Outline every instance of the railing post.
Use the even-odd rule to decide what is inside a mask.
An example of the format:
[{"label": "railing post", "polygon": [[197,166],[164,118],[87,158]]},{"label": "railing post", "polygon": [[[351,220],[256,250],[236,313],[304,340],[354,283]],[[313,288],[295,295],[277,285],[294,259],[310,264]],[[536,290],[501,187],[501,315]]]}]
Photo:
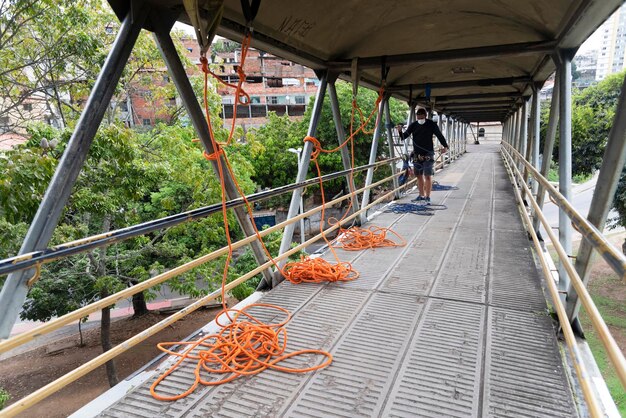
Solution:
[{"label": "railing post", "polygon": [[[169,33],[171,28],[162,24],[155,31],[155,37],[157,45],[180,96],[199,138],[209,155],[215,152],[211,140],[210,134],[204,114],[189,80]],[[241,229],[246,236],[252,236],[256,234],[247,210],[243,206],[233,209]],[[229,200],[240,196],[234,181],[228,170],[222,170],[226,195]],[[262,266],[268,259],[259,241],[254,241],[250,245],[257,263]],[[270,286],[272,279],[271,271],[264,270],[263,275],[266,286]],[[211,160],[215,174],[219,176],[219,166],[217,160]],[[236,117],[237,107],[236,102],[233,106],[233,117]],[[225,166],[225,160],[220,156],[222,168]]]},{"label": "railing post", "polygon": [[[626,163],[626,82],[623,82],[612,126],[604,153],[601,167],[594,192],[587,219],[602,233],[606,222],[620,177]],[[586,239],[582,239],[577,255],[575,267],[584,284],[588,283],[591,266],[590,261],[593,248]],[[568,312],[568,316],[572,322],[577,319],[580,303],[576,294],[572,293],[570,298],[571,308]]]},{"label": "railing post", "polygon": [[[325,71],[321,78],[312,112],[307,134],[307,136],[315,136],[321,113],[328,82],[328,75]],[[303,146],[301,167],[296,178],[296,183],[304,181],[308,171],[313,149],[313,145],[310,141],[306,141]],[[292,223],[285,227],[279,251],[279,255],[287,251],[291,246],[295,225]],[[286,219],[290,219],[298,214],[300,199],[302,193],[302,189],[296,189],[293,193]],[[279,272],[276,272],[272,285],[276,285],[284,279]],[[286,265],[287,259],[279,261],[279,266]]]},{"label": "railing post", "polygon": [[[389,100],[384,100],[385,104],[384,108],[385,112],[385,123],[387,134],[388,143],[389,149],[389,157],[393,159],[395,156],[395,149],[393,141],[393,129],[391,120]],[[390,165],[391,172],[394,177],[392,181],[393,187],[396,190],[394,194],[394,199],[400,199],[399,183],[399,179],[395,175],[397,171],[396,161],[392,161]]]},{"label": "railing post", "polygon": [[[571,69],[574,52],[570,50],[559,50],[560,63],[557,67],[561,80],[559,98],[560,96],[559,117],[559,192],[569,201],[571,201],[572,144],[571,127],[572,106],[571,101]],[[559,239],[564,249],[568,255],[572,255],[572,232],[571,221],[564,210],[559,209]],[[562,262],[559,262],[559,289],[563,295],[563,300],[566,306],[569,307],[569,299],[570,279],[566,271]]]},{"label": "railing post", "polygon": [[[558,110],[560,94],[560,74],[557,70],[552,95],[548,123],[542,156],[541,173],[542,176],[547,178],[549,172],[552,159],[552,154],[556,136],[559,114]],[[539,207],[543,209],[543,205],[545,200],[545,187],[539,183],[537,194],[537,203]],[[534,226],[535,231],[539,231],[540,225],[539,217],[535,215],[533,228]]]},{"label": "railing post", "polygon": [[[338,99],[335,84],[335,80],[329,80],[328,85],[328,90],[332,113],[339,143],[340,144],[344,142],[346,137],[342,122]],[[354,181],[353,176],[348,174],[346,177],[346,182],[352,196],[351,200],[353,213],[359,210],[358,198],[354,192],[356,188]],[[340,151],[343,164],[345,170],[349,170],[353,168],[351,159],[347,148],[349,144],[346,144]]]},{"label": "railing post", "polygon": [[[375,163],[378,147],[378,143],[382,130],[382,116],[384,107],[386,102],[389,98],[389,96],[385,95],[380,103],[376,119],[376,125],[370,151],[369,164]],[[364,188],[370,186],[372,182],[374,169],[370,167],[367,171]],[[364,190],[362,200],[361,207],[365,207],[369,204],[369,200],[371,189]],[[360,215],[361,224],[364,225],[367,221],[367,211],[363,211]]]},{"label": "railing post", "polygon": [[[21,254],[46,248],[63,210],[70,196],[72,189],[86,159],[87,154],[126,64],[146,18],[146,12],[139,2],[133,1],[126,16],[122,22],[116,38],[94,86],[84,109],[52,178],[19,252]],[[12,273],[8,276],[0,293],[0,338],[8,337],[29,291],[28,281],[34,274],[34,269]]]}]

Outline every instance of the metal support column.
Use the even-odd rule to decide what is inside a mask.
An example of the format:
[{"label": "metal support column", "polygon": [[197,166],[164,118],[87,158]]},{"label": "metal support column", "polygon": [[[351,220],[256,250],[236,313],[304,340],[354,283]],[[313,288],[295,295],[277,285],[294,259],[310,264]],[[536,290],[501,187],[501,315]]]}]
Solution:
[{"label": "metal support column", "polygon": [[466,123],[464,123],[463,128],[462,141],[461,145],[462,153],[463,155],[466,151],[467,138],[468,124]]},{"label": "metal support column", "polygon": [[510,117],[508,117],[506,121],[506,134],[505,138],[506,142],[510,144],[511,142],[511,132],[512,118]]},{"label": "metal support column", "polygon": [[[369,160],[368,164],[372,164],[375,163],[378,146],[378,142],[382,131],[382,118],[384,106],[389,99],[389,95],[385,95],[380,103],[376,119],[376,125],[371,147]],[[369,203],[371,189],[366,189],[363,193],[361,208],[366,207]],[[368,187],[372,182],[374,169],[370,167],[367,171],[365,183],[364,187]],[[361,224],[364,225],[367,221],[367,211],[360,213]]]},{"label": "metal support column", "polygon": [[[407,127],[412,123],[416,120],[415,119],[416,104],[411,104],[407,121]],[[409,155],[408,146],[411,137],[407,137],[404,141],[404,153],[405,155]]]},{"label": "metal support column", "polygon": [[519,118],[520,120],[519,113],[520,109],[519,108],[514,112],[513,117],[511,144],[515,150],[516,148],[517,150],[517,143],[519,135]]},{"label": "metal support column", "polygon": [[450,150],[450,161],[455,160],[456,160],[457,156],[456,150],[459,137],[459,122],[460,121],[456,120],[452,122],[452,146]]},{"label": "metal support column", "polygon": [[502,131],[501,137],[501,141],[509,143],[508,142],[507,134],[508,124],[508,118],[503,122],[501,123]]},{"label": "metal support column", "polygon": [[[572,155],[572,146],[571,123],[572,112],[571,93],[571,74],[572,60],[574,53],[570,50],[559,50],[560,63],[557,69],[561,77],[560,90],[559,94],[560,98],[559,117],[559,190],[565,199],[571,201],[572,193],[571,189]],[[572,230],[571,221],[564,210],[559,209],[559,240],[564,250],[568,255],[572,255]],[[562,292],[568,292],[570,285],[570,279],[566,271],[562,262],[559,262],[559,290]],[[562,294],[564,303],[568,304],[569,294]]]},{"label": "metal support column", "polygon": [[[393,141],[393,131],[391,119],[390,110],[389,100],[386,100],[384,108],[385,112],[385,125],[386,127],[389,150],[389,157],[393,159],[395,158],[395,149]],[[395,191],[394,195],[395,200],[400,198],[399,181],[398,177],[394,177],[392,181]],[[391,161],[390,166],[392,175],[397,174],[398,170],[396,165],[396,161]]]},{"label": "metal support column", "polygon": [[[604,153],[601,167],[587,218],[599,231],[603,231],[619,181],[622,172],[626,163],[626,83],[623,83],[612,126]],[[582,239],[578,252],[575,264],[576,269],[586,286],[591,268],[590,262],[593,249],[587,240]],[[572,293],[570,297],[570,306],[568,306],[568,315],[572,321],[577,318],[580,306],[576,293]]]},{"label": "metal support column", "polygon": [[[532,114],[531,121],[532,119],[531,132],[531,142],[532,146],[530,154],[530,160],[536,169],[540,171],[539,162],[540,132],[540,103],[539,96],[540,90],[539,86],[535,86],[535,88],[532,100],[532,108],[531,110]],[[538,186],[538,182],[532,179],[531,188],[534,195],[537,196]]]},{"label": "metal support column", "polygon": [[[558,108],[559,104],[560,76],[557,70],[554,84],[548,123],[542,156],[541,173],[542,177],[547,177],[550,167],[552,159],[552,154],[557,130],[559,113]],[[537,203],[540,208],[542,208],[545,200],[545,189],[541,184],[538,186],[537,197]],[[535,215],[533,228],[534,227],[535,231],[539,231],[540,225],[540,219]]]},{"label": "metal support column", "polygon": [[[215,152],[212,144],[209,130],[205,116],[192,87],[169,33],[171,28],[164,25],[155,32],[155,38],[157,45],[192,123],[207,153],[211,154]],[[255,231],[245,207],[234,208],[235,215],[242,230],[246,236],[255,236]],[[227,199],[231,200],[240,196],[233,179],[228,171],[224,169],[223,171],[225,190]],[[264,264],[268,259],[259,241],[253,241],[250,245],[258,265]],[[272,276],[270,270],[264,270],[263,275],[266,286],[271,286]],[[219,166],[217,160],[210,160],[214,170],[219,177]],[[225,161],[221,155],[221,166],[225,167]]]},{"label": "metal support column", "polygon": [[[339,143],[340,144],[344,142],[346,137],[342,122],[338,99],[336,90],[335,81],[333,80],[328,83],[328,90],[332,113]],[[351,193],[352,211],[355,212],[359,210],[358,198],[354,192],[356,189],[353,176],[348,174],[346,177],[346,182]],[[349,170],[353,168],[351,158],[348,149],[348,143],[340,149],[343,165],[345,170]]]},{"label": "metal support column", "polygon": [[518,152],[523,156],[525,156],[527,146],[528,134],[528,101],[524,99],[521,111],[520,128],[520,133],[518,145]]},{"label": "metal support column", "polygon": [[[328,75],[324,73],[320,80],[321,82],[317,92],[315,101],[307,133],[307,136],[314,136],[318,125],[322,109],[324,97],[326,92]],[[306,141],[303,148],[301,169],[299,171],[296,178],[296,183],[303,182],[306,178],[310,162],[313,146],[310,141]],[[291,246],[295,224],[291,223],[285,227],[279,251],[279,255],[285,253]],[[286,219],[290,219],[298,214],[300,197],[302,193],[302,189],[296,189],[293,193]],[[278,271],[274,278],[273,285],[280,283],[283,279]],[[279,261],[279,266],[286,264],[287,259]]]},{"label": "metal support column", "polygon": [[[451,116],[448,116],[446,126],[446,132],[445,136],[451,143],[452,141],[452,132],[453,120]],[[442,155],[442,168],[445,164],[445,157],[446,156]],[[450,161],[452,157],[450,155]]]},{"label": "metal support column", "polygon": [[[122,22],[116,38],[89,97],[85,107],[71,137],[20,249],[19,254],[45,249],[57,225],[62,212],[70,196],[73,187],[83,165],[92,142],[116,88],[117,84],[146,18],[146,11],[142,8],[134,8],[138,4],[133,1],[128,13]],[[0,293],[0,338],[8,337],[26,298],[29,288],[28,282],[34,275],[35,269],[13,273],[8,276]]]}]

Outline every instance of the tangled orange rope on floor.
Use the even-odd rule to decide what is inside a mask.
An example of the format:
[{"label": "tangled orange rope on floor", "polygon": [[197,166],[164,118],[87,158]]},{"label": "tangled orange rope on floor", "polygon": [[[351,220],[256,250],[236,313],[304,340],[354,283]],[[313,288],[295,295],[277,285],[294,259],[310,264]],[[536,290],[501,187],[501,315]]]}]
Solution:
[{"label": "tangled orange rope on floor", "polygon": [[302,257],[301,261],[287,263],[283,269],[282,273],[286,279],[295,284],[306,282],[309,283],[351,281],[359,277],[359,273],[353,269],[350,263],[338,261],[335,265],[321,258]]},{"label": "tangled orange rope on floor", "polygon": [[[303,350],[285,354],[288,333],[284,327],[292,317],[288,311],[278,306],[260,303],[248,306],[240,310],[226,309],[219,314],[215,321],[221,328],[219,333],[205,336],[195,341],[187,342],[166,342],[158,344],[159,349],[173,356],[179,357],[175,364],[171,367],[156,380],[150,389],[153,397],[159,400],[168,401],[178,400],[191,394],[199,384],[210,386],[229,382],[240,376],[257,374],[268,368],[284,372],[302,373],[317,370],[328,366],[332,361],[332,354],[317,350]],[[185,392],[173,395],[156,394],[156,388],[163,380],[177,369],[185,360],[196,362],[195,372],[195,381]],[[327,357],[326,361],[316,366],[305,368],[291,368],[278,365],[281,361],[302,354],[321,354]],[[281,322],[274,324],[265,324],[246,311],[253,307],[262,307],[277,310],[285,314],[286,318]],[[218,321],[222,315],[229,316],[229,312],[234,313],[230,324],[222,324]],[[183,345],[189,346],[184,352],[171,351],[168,347]],[[203,379],[202,373],[225,376],[214,380]],[[197,354],[192,353],[198,348]],[[239,321],[242,316],[245,320]]]},{"label": "tangled orange rope on floor", "polygon": [[[406,240],[391,229],[373,226],[366,229],[357,227],[352,227],[348,229],[340,229],[340,236],[337,241],[333,246],[339,248],[350,251],[360,251],[365,249],[369,249],[385,247],[398,247],[406,245]],[[386,238],[388,233],[395,235],[399,242]]]}]

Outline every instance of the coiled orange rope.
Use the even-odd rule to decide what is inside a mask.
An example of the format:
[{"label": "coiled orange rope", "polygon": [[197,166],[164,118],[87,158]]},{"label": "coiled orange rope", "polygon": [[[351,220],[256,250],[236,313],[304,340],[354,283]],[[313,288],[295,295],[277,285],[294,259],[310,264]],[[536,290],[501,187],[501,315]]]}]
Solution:
[{"label": "coiled orange rope", "polygon": [[[160,350],[179,358],[176,363],[158,378],[151,387],[151,394],[157,399],[165,401],[174,401],[185,397],[193,392],[199,384],[210,386],[229,382],[243,375],[253,375],[269,368],[280,371],[300,373],[312,371],[328,366],[332,361],[332,354],[317,350],[303,350],[285,354],[287,342],[287,332],[284,327],[291,318],[290,313],[283,308],[274,305],[258,303],[239,310],[225,309],[216,319],[216,323],[222,328],[218,333],[205,336],[195,341],[187,342],[165,342],[157,345]],[[154,389],[186,360],[196,362],[194,383],[184,392],[174,395],[157,394]],[[277,365],[282,361],[301,354],[321,354],[326,356],[326,361],[319,365],[306,368],[290,368]],[[261,307],[277,310],[285,314],[283,321],[273,324],[265,324],[246,311],[253,307]],[[230,316],[228,312],[233,313],[231,324],[222,324],[218,321],[222,315]],[[184,345],[189,347],[183,352],[172,351],[168,347]],[[203,374],[216,374],[223,377],[213,380],[207,380],[202,377]]]},{"label": "coiled orange rope", "polygon": [[[339,248],[350,251],[360,251],[365,249],[369,249],[385,247],[398,247],[406,245],[406,240],[391,229],[373,226],[366,229],[357,227],[352,227],[348,229],[340,229],[340,237],[333,246]],[[399,242],[386,238],[388,233],[395,235]]]}]

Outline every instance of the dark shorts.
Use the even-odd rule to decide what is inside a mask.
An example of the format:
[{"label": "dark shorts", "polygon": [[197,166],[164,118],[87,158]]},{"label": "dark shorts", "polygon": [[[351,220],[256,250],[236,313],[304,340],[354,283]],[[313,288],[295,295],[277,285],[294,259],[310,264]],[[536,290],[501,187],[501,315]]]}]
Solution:
[{"label": "dark shorts", "polygon": [[427,155],[416,155],[413,160],[414,169],[415,175],[421,175],[430,176],[434,175],[434,154],[429,154]]}]

